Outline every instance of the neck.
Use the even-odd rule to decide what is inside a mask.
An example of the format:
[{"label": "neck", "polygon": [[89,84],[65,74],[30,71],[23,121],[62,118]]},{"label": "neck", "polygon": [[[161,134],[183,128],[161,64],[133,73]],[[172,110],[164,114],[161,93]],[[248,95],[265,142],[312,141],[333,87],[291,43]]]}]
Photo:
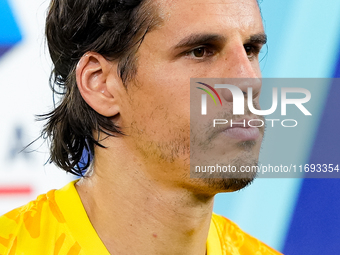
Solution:
[{"label": "neck", "polygon": [[119,165],[119,159],[104,164],[102,159],[95,161],[92,175],[81,180],[76,186],[89,218],[99,236],[111,254],[137,254],[141,255],[154,254],[185,254],[206,255],[206,242],[210,224],[213,205],[213,197],[195,195],[179,185],[171,184],[152,178],[140,169],[141,163],[137,164],[135,160],[131,160],[128,166]]}]

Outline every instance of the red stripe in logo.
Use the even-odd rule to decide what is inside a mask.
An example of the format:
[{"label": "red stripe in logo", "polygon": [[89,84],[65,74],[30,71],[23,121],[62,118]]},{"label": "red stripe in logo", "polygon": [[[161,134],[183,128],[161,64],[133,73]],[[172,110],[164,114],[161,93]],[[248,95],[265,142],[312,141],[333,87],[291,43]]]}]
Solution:
[{"label": "red stripe in logo", "polygon": [[32,192],[33,191],[31,187],[29,186],[0,186],[0,196],[3,195],[30,195]]}]

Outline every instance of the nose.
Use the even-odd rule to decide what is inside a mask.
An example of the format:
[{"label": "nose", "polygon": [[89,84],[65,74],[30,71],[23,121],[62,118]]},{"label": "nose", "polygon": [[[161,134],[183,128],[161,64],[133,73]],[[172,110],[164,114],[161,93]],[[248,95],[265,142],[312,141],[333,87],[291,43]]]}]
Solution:
[{"label": "nose", "polygon": [[[249,58],[245,50],[242,42],[238,42],[237,44],[235,43],[225,54],[221,61],[223,61],[222,66],[223,77],[227,78],[224,82],[238,87],[243,93],[246,97],[252,96],[253,100],[259,97],[261,89],[261,74],[257,58]],[[233,102],[233,96],[230,90],[226,89],[223,89],[221,94],[225,100],[229,102]],[[249,89],[250,87],[253,95],[249,95]]]}]

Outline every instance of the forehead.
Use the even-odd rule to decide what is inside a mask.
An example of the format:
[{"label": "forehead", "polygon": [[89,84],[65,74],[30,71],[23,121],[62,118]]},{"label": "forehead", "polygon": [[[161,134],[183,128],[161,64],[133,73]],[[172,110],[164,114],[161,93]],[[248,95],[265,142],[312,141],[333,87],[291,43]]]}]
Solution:
[{"label": "forehead", "polygon": [[222,33],[226,32],[230,35],[235,32],[246,37],[250,33],[258,33],[263,32],[262,20],[259,8],[256,0],[158,0],[157,5],[160,15],[163,20],[162,28],[165,33],[174,37],[179,37],[183,34],[193,33],[197,32]]}]

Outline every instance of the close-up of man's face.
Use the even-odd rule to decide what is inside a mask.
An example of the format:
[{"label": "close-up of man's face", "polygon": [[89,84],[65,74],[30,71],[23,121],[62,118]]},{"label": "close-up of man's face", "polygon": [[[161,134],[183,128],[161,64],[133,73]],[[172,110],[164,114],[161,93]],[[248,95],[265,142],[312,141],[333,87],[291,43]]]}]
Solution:
[{"label": "close-up of man's face", "polygon": [[340,90],[340,1],[330,0],[325,5],[315,1],[225,0],[2,0],[0,4],[0,82],[3,86],[2,141],[0,148],[0,254],[54,254],[192,255],[259,254],[272,255],[287,254],[336,254],[340,247],[337,241],[339,203],[337,197],[340,174],[339,100]]},{"label": "close-up of man's face", "polygon": [[[197,187],[209,185],[215,191],[222,189],[230,191],[241,188],[239,183],[235,186],[220,180],[194,180],[189,178],[189,164],[195,163],[190,161],[190,132],[193,139],[191,146],[201,148],[204,153],[210,153],[214,159],[219,158],[225,163],[236,164],[256,164],[264,131],[256,129],[254,136],[240,138],[227,132],[212,135],[209,142],[208,150],[204,148],[207,137],[204,133],[209,131],[203,129],[208,123],[190,123],[190,78],[208,78],[214,77],[237,78],[252,78],[256,79],[261,77],[258,54],[265,41],[265,36],[260,11],[256,0],[245,0],[241,1],[221,0],[196,1],[190,0],[159,1],[156,5],[160,16],[163,21],[158,27],[147,33],[136,55],[137,73],[131,82],[127,84],[126,94],[121,94],[122,102],[119,124],[127,135],[127,140],[130,146],[143,156],[148,163],[148,172],[158,178],[182,183],[183,187]],[[259,96],[261,85],[258,81],[251,85],[243,83],[237,85],[245,92],[248,86],[253,86],[254,105],[258,105]],[[219,110],[219,115],[232,117],[232,103],[227,93],[222,94],[223,100],[227,101],[224,108]],[[161,162],[164,166],[161,172],[158,167]],[[195,160],[199,163],[199,157],[193,157],[191,161]]]}]

